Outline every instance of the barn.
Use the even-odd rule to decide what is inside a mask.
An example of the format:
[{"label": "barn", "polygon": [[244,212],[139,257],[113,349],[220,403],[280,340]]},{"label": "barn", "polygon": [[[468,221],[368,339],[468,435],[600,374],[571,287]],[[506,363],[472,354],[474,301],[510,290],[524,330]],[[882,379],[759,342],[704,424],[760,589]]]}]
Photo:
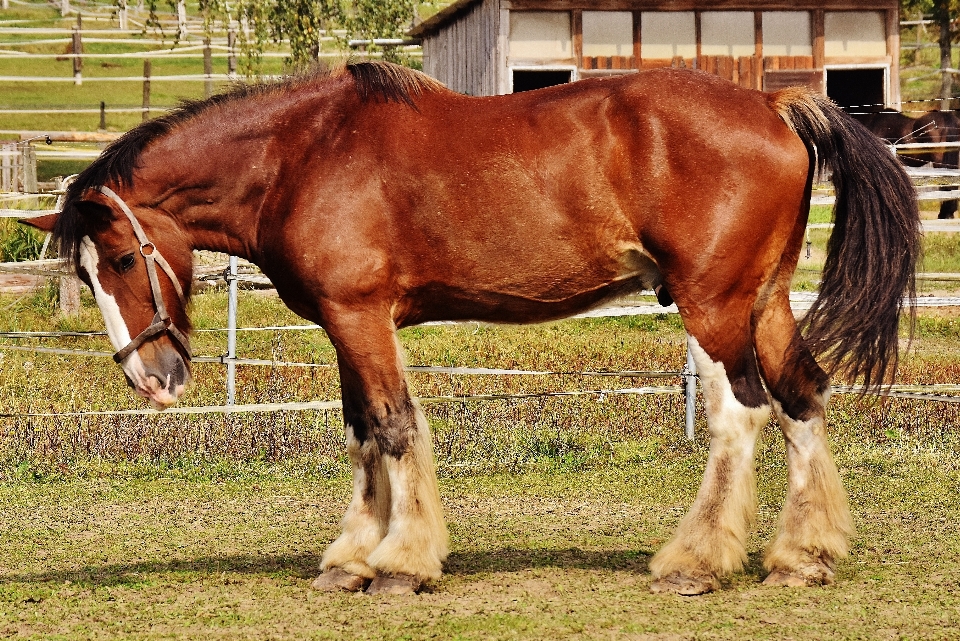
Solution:
[{"label": "barn", "polygon": [[435,15],[412,28],[409,36],[422,40],[424,71],[457,91],[472,95],[495,95],[528,90],[591,77],[612,75],[665,66],[695,68],[724,77],[745,86],[769,90],[801,83],[825,92],[842,106],[879,104],[899,109],[899,0],[823,0],[816,2],[777,0],[458,0]]}]

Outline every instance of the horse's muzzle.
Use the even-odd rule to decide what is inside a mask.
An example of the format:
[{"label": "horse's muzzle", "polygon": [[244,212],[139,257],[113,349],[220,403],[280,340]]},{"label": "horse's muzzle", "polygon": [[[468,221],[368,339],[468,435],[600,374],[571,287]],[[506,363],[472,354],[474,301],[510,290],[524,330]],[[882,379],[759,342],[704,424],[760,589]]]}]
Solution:
[{"label": "horse's muzzle", "polygon": [[187,363],[179,352],[174,349],[154,351],[153,358],[142,358],[138,351],[131,354],[121,363],[128,383],[138,395],[148,400],[152,407],[158,410],[162,410],[174,405],[190,383],[191,377]]}]

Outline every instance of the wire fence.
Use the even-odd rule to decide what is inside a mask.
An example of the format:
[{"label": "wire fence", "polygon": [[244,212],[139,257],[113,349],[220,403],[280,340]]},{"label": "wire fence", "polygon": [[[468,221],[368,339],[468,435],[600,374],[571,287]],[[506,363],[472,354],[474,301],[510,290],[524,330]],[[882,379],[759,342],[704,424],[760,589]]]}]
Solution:
[{"label": "wire fence", "polygon": [[[695,416],[691,411],[694,400],[691,396],[691,382],[695,393],[696,373],[688,354],[688,365],[682,370],[662,371],[621,370],[617,371],[586,371],[530,370],[479,367],[435,366],[407,366],[407,372],[443,374],[453,376],[538,376],[551,375],[616,378],[670,378],[683,381],[684,385],[645,387],[615,388],[511,394],[487,394],[427,397],[419,400],[425,403],[455,402],[592,395],[663,394],[687,394],[688,419],[687,434],[692,439],[692,426]],[[227,404],[212,406],[174,408],[167,413],[185,414],[242,413],[310,410],[339,408],[338,401],[315,401],[304,403]],[[875,393],[887,397],[960,404],[960,396],[949,395],[960,391],[960,385],[953,384],[890,385]],[[292,362],[275,359],[254,359],[228,355],[222,356],[196,356],[193,360],[199,363],[212,363],[230,366],[267,366],[273,368],[336,368],[335,363]],[[109,358],[112,352],[31,345],[14,345],[3,343],[0,350],[24,351],[90,358]],[[651,304],[600,308],[579,317],[620,316],[655,313],[676,313],[676,308],[661,308]],[[103,337],[105,332],[0,332],[0,338],[8,340],[40,339],[72,337]],[[211,328],[196,331],[228,333],[264,331],[315,331],[321,329],[317,324],[275,326]],[[23,414],[16,416],[74,416],[145,415],[157,413],[153,410],[114,410],[112,411]],[[865,391],[858,388],[838,386],[835,391],[842,394],[861,394]],[[809,302],[816,294],[799,293],[794,295],[800,303]],[[219,266],[205,266],[207,272],[216,273]],[[938,304],[960,304],[960,299],[955,299],[950,303],[940,300]],[[63,272],[48,272],[57,276]]]}]

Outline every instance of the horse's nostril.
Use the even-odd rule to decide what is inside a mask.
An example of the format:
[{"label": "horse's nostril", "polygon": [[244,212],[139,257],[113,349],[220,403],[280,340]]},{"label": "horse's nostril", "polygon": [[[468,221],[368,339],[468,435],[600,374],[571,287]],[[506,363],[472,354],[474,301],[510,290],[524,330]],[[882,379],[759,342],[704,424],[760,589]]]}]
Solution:
[{"label": "horse's nostril", "polygon": [[124,372],[124,377],[129,388],[134,389],[135,389],[135,385],[132,379],[125,373]]},{"label": "horse's nostril", "polygon": [[185,364],[182,359],[178,359],[171,372],[170,381],[171,387],[175,387],[181,385],[183,385],[187,377],[187,372]]}]

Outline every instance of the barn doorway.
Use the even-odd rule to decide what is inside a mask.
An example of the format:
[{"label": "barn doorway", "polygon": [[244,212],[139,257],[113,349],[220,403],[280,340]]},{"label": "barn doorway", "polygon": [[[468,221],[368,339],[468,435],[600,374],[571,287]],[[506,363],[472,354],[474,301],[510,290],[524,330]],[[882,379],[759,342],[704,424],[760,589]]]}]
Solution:
[{"label": "barn doorway", "polygon": [[888,104],[887,98],[887,69],[883,67],[859,68],[826,69],[826,94],[842,108],[865,106],[884,106]]},{"label": "barn doorway", "polygon": [[525,69],[512,69],[512,92],[515,93],[539,89],[554,86],[571,82],[573,79],[573,69],[539,69],[535,70]]}]

